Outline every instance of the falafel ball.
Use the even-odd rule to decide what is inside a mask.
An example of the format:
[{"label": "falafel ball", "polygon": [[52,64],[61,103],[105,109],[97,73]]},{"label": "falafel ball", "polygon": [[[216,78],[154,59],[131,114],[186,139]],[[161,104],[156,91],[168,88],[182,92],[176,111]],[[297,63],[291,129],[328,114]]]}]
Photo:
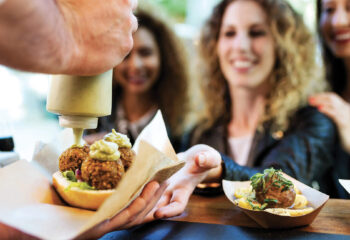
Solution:
[{"label": "falafel ball", "polygon": [[120,159],[116,161],[106,161],[96,160],[89,157],[89,158],[84,161],[81,166],[81,172],[83,181],[87,182],[91,186],[95,187],[98,190],[102,190],[111,189],[115,188],[122,177],[125,171],[122,163]]},{"label": "falafel ball", "polygon": [[125,172],[130,167],[133,161],[135,154],[135,153],[131,148],[123,147],[118,149],[121,155],[120,154],[120,158],[124,166]]},{"label": "falafel ball", "polygon": [[89,146],[85,145],[84,147],[73,147],[69,148],[62,153],[59,158],[59,168],[61,172],[67,171],[70,170],[74,172],[75,172],[76,169],[80,169],[81,166],[83,161],[88,158],[89,154]]}]

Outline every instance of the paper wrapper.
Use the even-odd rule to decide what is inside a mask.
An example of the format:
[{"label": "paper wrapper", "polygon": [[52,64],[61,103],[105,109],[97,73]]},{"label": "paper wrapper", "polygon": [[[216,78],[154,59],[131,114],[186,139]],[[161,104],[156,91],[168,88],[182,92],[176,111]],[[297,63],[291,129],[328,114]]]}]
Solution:
[{"label": "paper wrapper", "polygon": [[340,184],[344,187],[349,194],[350,194],[350,180],[339,179]]},{"label": "paper wrapper", "polygon": [[136,159],[118,185],[114,194],[105,201],[97,211],[92,211],[66,206],[58,196],[51,184],[51,174],[57,170],[58,155],[67,147],[57,141],[51,144],[38,144],[32,163],[22,160],[0,169],[0,221],[31,235],[44,239],[73,239],[99,223],[114,216],[124,208],[135,198],[139,195],[145,184],[151,180],[164,181],[185,165],[183,161],[179,161],[173,148],[167,136],[166,129],[160,112],[158,112],[154,119],[142,132],[136,141],[133,148],[136,153]]},{"label": "paper wrapper", "polygon": [[[263,228],[270,228],[274,229],[289,228],[308,225],[313,221],[329,198],[329,196],[318,191],[308,186],[285,174],[283,174],[286,178],[292,181],[293,183],[309,201],[308,206],[314,207],[314,211],[306,215],[293,217],[276,215],[265,211],[255,211],[242,208],[234,204],[234,206],[241,210]],[[223,180],[223,187],[225,194],[229,200],[233,203],[235,199],[234,194],[235,190],[241,188],[246,188],[250,186],[250,181],[231,181]]]}]

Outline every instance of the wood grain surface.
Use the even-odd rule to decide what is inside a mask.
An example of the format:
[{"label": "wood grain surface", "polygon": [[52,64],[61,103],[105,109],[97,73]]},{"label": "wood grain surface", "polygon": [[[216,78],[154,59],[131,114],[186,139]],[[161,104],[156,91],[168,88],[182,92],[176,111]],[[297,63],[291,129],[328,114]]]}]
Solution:
[{"label": "wood grain surface", "polygon": [[[241,226],[245,227],[262,228],[237,208],[223,195],[215,197],[205,197],[196,195],[192,195],[185,212],[181,215],[170,220],[191,222],[195,222],[217,224]],[[350,235],[350,200],[336,199],[329,199],[328,201],[311,225],[298,228],[298,230],[303,231],[321,233],[337,234]]]}]

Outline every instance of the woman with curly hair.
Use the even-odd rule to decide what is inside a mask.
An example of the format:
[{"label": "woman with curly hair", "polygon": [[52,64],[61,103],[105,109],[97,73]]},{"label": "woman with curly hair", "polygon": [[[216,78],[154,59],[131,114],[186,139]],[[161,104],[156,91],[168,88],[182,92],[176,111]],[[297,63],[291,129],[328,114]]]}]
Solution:
[{"label": "woman with curly hair", "polygon": [[[196,127],[189,139],[191,148],[177,156],[186,160],[186,166],[170,179],[170,184],[159,202],[154,216],[158,218],[180,214],[184,209],[191,194],[196,187],[199,193],[216,194],[221,190],[221,186],[213,186],[223,179],[242,181],[247,180],[253,175],[271,167],[282,170],[289,175],[326,193],[332,193],[328,173],[333,165],[333,154],[336,130],[331,120],[314,108],[307,105],[308,96],[324,89],[325,83],[315,62],[315,45],[312,37],[299,15],[283,0],[223,0],[215,8],[204,28],[200,42],[200,48],[204,62],[201,69],[205,71],[202,80],[207,108],[206,116],[200,125]],[[196,185],[202,181],[207,185]]]},{"label": "woman with curly hair", "polygon": [[113,74],[114,81],[112,115],[101,119],[97,130],[103,132],[101,133],[84,137],[89,143],[101,137],[107,132],[114,128],[118,131],[127,135],[134,141],[143,128],[148,124],[155,114],[158,108],[161,110],[169,131],[170,138],[176,146],[176,139],[184,132],[184,118],[187,113],[188,99],[187,95],[188,79],[185,59],[184,49],[181,45],[179,40],[164,20],[154,16],[150,10],[145,10],[139,9],[135,14],[138,19],[139,25],[138,30],[133,34],[134,47],[122,63],[115,67]]},{"label": "woman with curly hair", "polygon": [[[201,68],[203,72],[202,80],[207,109],[205,118],[195,129],[189,138],[187,146],[194,146],[184,153],[191,159],[200,152],[217,151],[221,153],[222,164],[210,172],[206,179],[220,184],[221,179],[236,180],[247,180],[256,173],[270,167],[274,167],[307,184],[333,195],[328,172],[333,168],[333,155],[336,130],[331,120],[314,108],[307,105],[308,97],[312,94],[322,91],[327,86],[322,76],[322,71],[316,63],[314,39],[301,18],[285,0],[224,0],[217,5],[203,30],[200,42],[200,49],[204,62]],[[213,184],[198,186],[197,192],[213,193]],[[221,191],[220,185],[215,190]]]}]

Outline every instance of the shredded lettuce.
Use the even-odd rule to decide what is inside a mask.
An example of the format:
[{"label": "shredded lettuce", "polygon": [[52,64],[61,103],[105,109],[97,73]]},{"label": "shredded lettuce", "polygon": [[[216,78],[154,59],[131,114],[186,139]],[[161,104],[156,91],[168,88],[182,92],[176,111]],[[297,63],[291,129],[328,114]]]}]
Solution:
[{"label": "shredded lettuce", "polygon": [[68,187],[64,189],[64,191],[68,191],[73,187],[77,187],[82,190],[94,190],[96,189],[88,184],[89,183],[83,182],[71,182],[69,186]]},{"label": "shredded lettuce", "polygon": [[69,170],[62,173],[62,174],[70,183],[64,190],[64,191],[68,191],[73,187],[77,187],[82,190],[95,190],[95,188],[91,186],[86,182],[78,182],[76,177],[73,171]]},{"label": "shredded lettuce", "polygon": [[64,177],[68,179],[69,181],[73,182],[77,182],[77,180],[73,171],[71,170],[67,170],[69,171],[65,171],[62,173]]}]

